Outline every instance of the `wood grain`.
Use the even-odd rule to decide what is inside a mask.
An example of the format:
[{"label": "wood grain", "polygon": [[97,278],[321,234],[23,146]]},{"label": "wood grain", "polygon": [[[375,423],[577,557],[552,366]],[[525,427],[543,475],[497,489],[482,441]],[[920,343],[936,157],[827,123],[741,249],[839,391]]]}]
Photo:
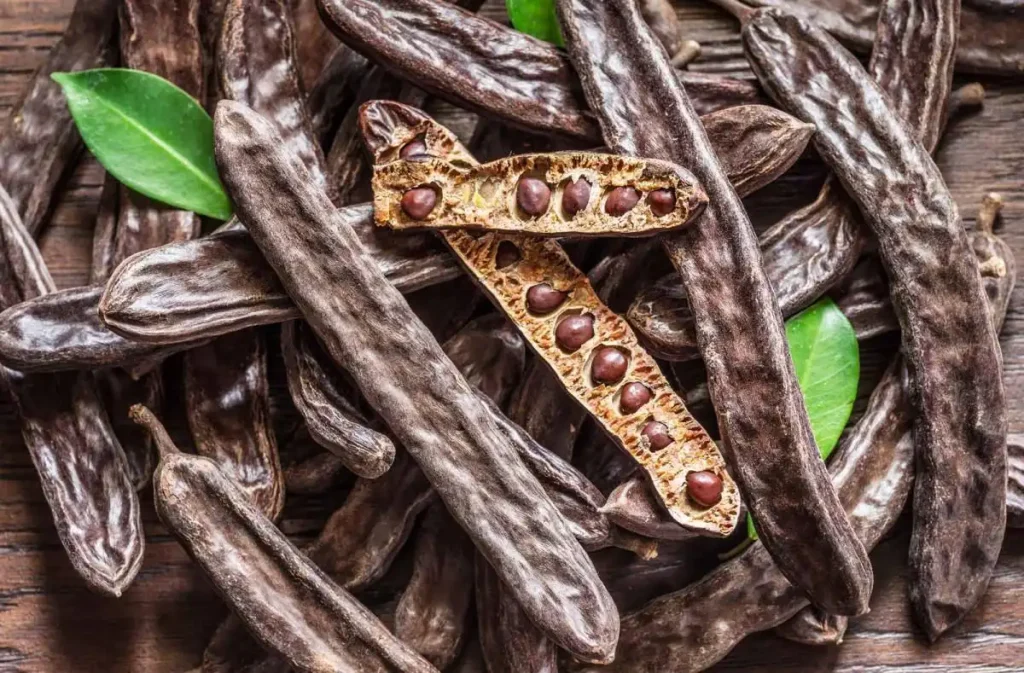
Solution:
[{"label": "wood grain", "polygon": [[[157,521],[147,492],[143,494],[148,546],[145,563],[135,583],[119,601],[90,594],[72,570],[60,546],[8,399],[0,401],[0,671],[95,672],[138,671],[176,673],[197,666],[202,649],[224,610],[207,583]],[[984,671],[988,673],[1024,670],[1024,532],[1009,532],[992,586],[982,605],[959,628],[931,647],[912,624],[906,600],[905,560],[909,529],[905,520],[897,533],[871,555],[877,575],[871,613],[853,624],[841,648],[815,648],[793,645],[766,633],[747,640],[715,669],[722,671]],[[956,122],[939,148],[938,161],[966,220],[973,220],[983,193],[1001,191],[1006,201],[1002,233],[1024,261],[1024,85],[986,80],[988,95],[984,111]],[[4,119],[29,77],[61,34],[74,0],[1,0],[0,5],[0,119]],[[93,221],[102,171],[88,159],[72,175],[42,237],[42,250],[60,287],[69,287],[86,282]],[[704,44],[704,55],[691,69],[748,75],[733,20],[697,0],[687,0],[677,8],[689,35]],[[767,226],[788,210],[811,199],[823,174],[820,163],[806,158],[784,179],[746,201],[756,226]],[[1024,282],[1014,292],[1002,338],[1012,433],[1024,431]],[[290,498],[281,525],[287,533],[303,540],[316,531],[341,496],[324,499]],[[293,412],[283,392],[280,362],[270,363],[276,413],[283,440],[293,425]],[[883,339],[865,348],[862,392],[867,394],[894,341]],[[501,0],[490,0],[485,11],[500,18]],[[437,106],[448,114],[459,114],[449,106]],[[174,383],[170,395],[181,397]]]}]

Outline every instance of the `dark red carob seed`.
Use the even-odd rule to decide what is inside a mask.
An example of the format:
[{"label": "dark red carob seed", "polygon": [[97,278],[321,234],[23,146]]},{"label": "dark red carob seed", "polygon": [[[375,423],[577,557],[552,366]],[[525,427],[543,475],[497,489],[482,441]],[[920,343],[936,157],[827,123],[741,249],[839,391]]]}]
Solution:
[{"label": "dark red carob seed", "polygon": [[711,471],[694,471],[686,475],[687,492],[691,500],[704,507],[712,507],[720,502],[722,491],[722,479]]},{"label": "dark red carob seed", "polygon": [[675,210],[676,204],[676,199],[674,190],[670,189],[658,189],[650,193],[647,200],[653,214],[660,217],[670,214]]},{"label": "dark red carob seed", "polygon": [[555,332],[556,342],[563,349],[572,352],[577,350],[594,336],[593,316],[587,315],[571,315],[564,318],[557,324]]},{"label": "dark red carob seed", "polygon": [[413,158],[427,156],[427,148],[423,140],[419,138],[416,138],[402,147],[399,153],[400,158],[405,160]]},{"label": "dark red carob seed", "polygon": [[564,211],[567,216],[572,217],[585,209],[590,201],[591,187],[590,183],[585,179],[581,179],[567,183],[563,191],[562,198],[562,206]]},{"label": "dark red carob seed", "polygon": [[660,422],[652,420],[645,425],[641,433],[649,442],[651,451],[659,451],[670,445],[674,440],[669,433],[666,425]]},{"label": "dark red carob seed", "polygon": [[527,214],[534,217],[542,215],[546,212],[550,204],[551,190],[549,186],[540,179],[529,177],[523,177],[517,185],[517,202],[521,210]]},{"label": "dark red carob seed", "polygon": [[592,377],[595,382],[606,384],[614,384],[621,380],[624,376],[628,367],[628,356],[619,349],[612,347],[602,347],[595,352],[591,369]]},{"label": "dark red carob seed", "polygon": [[615,216],[620,216],[625,214],[634,208],[639,201],[641,196],[639,191],[632,187],[626,186],[617,187],[610,192],[605,203],[605,212],[610,215]]},{"label": "dark red carob seed", "polygon": [[427,218],[436,206],[437,200],[437,194],[435,190],[429,187],[418,187],[408,191],[402,196],[401,203],[401,207],[408,217],[414,220],[423,220]]},{"label": "dark red carob seed", "polygon": [[527,306],[531,312],[542,315],[549,313],[560,306],[564,302],[567,297],[567,293],[554,289],[547,283],[541,283],[530,287],[526,294]]},{"label": "dark red carob seed", "polygon": [[650,389],[642,383],[632,382],[623,387],[620,398],[620,410],[626,415],[634,413],[644,406],[651,399],[652,395]]}]

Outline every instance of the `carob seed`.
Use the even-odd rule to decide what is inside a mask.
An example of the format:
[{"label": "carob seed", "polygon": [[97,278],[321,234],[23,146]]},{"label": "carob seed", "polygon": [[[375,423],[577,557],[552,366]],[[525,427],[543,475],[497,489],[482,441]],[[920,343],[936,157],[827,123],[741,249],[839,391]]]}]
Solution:
[{"label": "carob seed", "polygon": [[436,206],[437,198],[437,193],[432,187],[418,187],[410,190],[404,194],[401,200],[401,208],[412,220],[422,220],[426,219]]},{"label": "carob seed", "polygon": [[628,212],[637,205],[641,196],[639,191],[632,187],[628,186],[622,186],[614,188],[608,195],[605,205],[605,212],[610,215],[615,216],[621,216]]},{"label": "carob seed", "polygon": [[626,372],[628,365],[628,356],[616,347],[602,347],[595,352],[591,370],[594,381],[599,383],[608,384],[616,383],[622,379]]},{"label": "carob seed", "polygon": [[571,315],[564,318],[557,324],[555,332],[556,342],[559,346],[567,351],[572,352],[577,350],[594,336],[594,318],[590,315]]},{"label": "carob seed", "polygon": [[404,160],[419,157],[428,156],[427,148],[422,138],[416,138],[402,147],[399,153],[400,158]]},{"label": "carob seed", "polygon": [[572,217],[585,209],[590,202],[591,185],[585,178],[580,179],[568,182],[563,190],[562,201],[563,210],[567,216]]},{"label": "carob seed", "polygon": [[631,382],[623,387],[620,398],[620,410],[626,415],[634,413],[644,406],[651,398],[651,392],[649,388],[641,383],[637,382]]},{"label": "carob seed", "polygon": [[648,202],[653,214],[660,217],[670,214],[674,211],[676,204],[676,198],[673,190],[669,189],[659,189],[651,192],[648,196]]},{"label": "carob seed", "polygon": [[715,505],[721,500],[722,490],[722,482],[719,476],[709,471],[697,471],[688,473],[686,477],[687,493],[694,502],[704,507],[711,507]]},{"label": "carob seed", "polygon": [[527,214],[535,217],[544,214],[547,210],[550,202],[551,190],[549,186],[540,179],[529,177],[522,177],[517,186],[517,202],[521,210]]},{"label": "carob seed", "polygon": [[509,241],[502,241],[499,245],[496,253],[495,264],[498,269],[504,269],[516,263],[521,260],[522,256],[521,252],[515,244]]},{"label": "carob seed", "polygon": [[663,423],[652,420],[645,425],[641,433],[650,442],[650,451],[659,451],[667,447],[673,442],[673,438],[669,435],[667,427]]},{"label": "carob seed", "polygon": [[567,293],[554,289],[549,283],[540,283],[529,288],[526,296],[528,309],[534,313],[543,315],[551,312],[562,304],[567,297]]}]

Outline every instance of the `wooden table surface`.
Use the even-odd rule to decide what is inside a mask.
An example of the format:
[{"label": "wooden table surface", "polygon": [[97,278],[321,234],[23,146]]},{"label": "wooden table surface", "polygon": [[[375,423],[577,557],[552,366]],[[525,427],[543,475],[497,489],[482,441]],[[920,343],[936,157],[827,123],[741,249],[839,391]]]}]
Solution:
[{"label": "wooden table surface", "polygon": [[[0,400],[0,671],[93,672],[149,671],[173,673],[193,668],[224,610],[204,579],[155,517],[149,493],[143,493],[147,540],[145,563],[133,585],[119,601],[90,593],[71,568],[60,545],[8,399]],[[930,647],[912,623],[906,599],[905,562],[908,538],[905,524],[872,554],[877,579],[871,614],[854,622],[842,647],[815,648],[791,644],[767,633],[746,640],[714,670],[763,671],[1017,671],[1024,670],[1024,531],[1009,531],[988,595],[966,622]],[[939,148],[937,160],[967,221],[974,218],[983,193],[995,190],[1005,196],[1003,233],[1020,260],[1024,260],[1024,85],[984,79],[989,94],[983,111],[955,123]],[[0,0],[0,120],[4,119],[26,82],[61,34],[74,0]],[[102,172],[94,162],[86,159],[69,180],[41,240],[43,252],[61,288],[86,283],[93,221]],[[727,71],[744,70],[734,23],[712,8],[690,1],[679,10],[693,36],[704,44],[706,57],[692,69]],[[1002,335],[1011,432],[1024,433],[1024,285],[1017,286]],[[822,172],[811,163],[805,174],[785,179],[748,201],[751,215],[760,227],[812,197]],[[289,501],[282,526],[288,533],[306,537],[317,529],[331,505],[296,499]],[[866,371],[886,359],[877,348],[891,348],[891,342],[864,349]]]}]

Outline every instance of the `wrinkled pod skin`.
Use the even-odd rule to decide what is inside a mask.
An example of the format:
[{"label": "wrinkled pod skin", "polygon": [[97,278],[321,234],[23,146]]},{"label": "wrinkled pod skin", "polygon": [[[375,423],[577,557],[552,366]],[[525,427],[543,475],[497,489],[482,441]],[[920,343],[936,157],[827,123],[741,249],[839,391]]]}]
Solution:
[{"label": "wrinkled pod skin", "polygon": [[634,156],[651,156],[677,162],[693,172],[709,195],[709,205],[694,227],[661,238],[688,291],[698,328],[698,341],[708,373],[708,383],[723,439],[722,449],[757,524],[760,538],[788,578],[806,592],[815,604],[838,614],[857,615],[867,611],[873,580],[870,562],[844,512],[815,445],[786,342],[782,317],[761,261],[756,238],[740,199],[727,179],[683,85],[678,80],[668,58],[630,0],[558,0],[557,11],[570,57],[580,76],[588,102],[600,120],[604,139],[613,151]]},{"label": "wrinkled pod skin", "polygon": [[[517,458],[473,392],[399,294],[369,260],[353,231],[339,218],[327,195],[311,184],[306,171],[283,150],[278,133],[256,113],[237,103],[221,102],[216,113],[215,133],[218,164],[239,216],[334,361],[349,372],[369,403],[377,410],[422,469],[450,511],[514,591],[528,613],[554,640],[585,660],[606,661],[612,657],[616,643],[618,615],[590,562],[534,478]],[[310,256],[330,249],[334,263],[322,266]],[[507,552],[513,544],[517,548],[514,558]]]},{"label": "wrinkled pod skin", "polygon": [[[758,10],[743,29],[744,47],[761,82],[782,105],[816,124],[815,146],[857,203],[878,241],[879,255],[889,275],[894,308],[901,325],[902,345],[913,379],[912,397],[919,413],[915,426],[918,465],[914,502],[914,525],[910,548],[910,595],[918,620],[932,641],[961,620],[984,594],[1000,550],[1005,524],[1006,462],[1006,410],[1001,355],[993,327],[982,310],[984,294],[958,210],[927,150],[889,110],[887,99],[853,56],[821,29],[773,10]],[[932,39],[955,45],[957,2],[937,6],[936,11],[948,18]],[[807,72],[813,76],[821,97],[803,97]],[[896,23],[901,14],[894,10],[888,23]],[[950,46],[946,69],[950,69],[953,50]],[[974,344],[967,352],[961,344]]]}]

